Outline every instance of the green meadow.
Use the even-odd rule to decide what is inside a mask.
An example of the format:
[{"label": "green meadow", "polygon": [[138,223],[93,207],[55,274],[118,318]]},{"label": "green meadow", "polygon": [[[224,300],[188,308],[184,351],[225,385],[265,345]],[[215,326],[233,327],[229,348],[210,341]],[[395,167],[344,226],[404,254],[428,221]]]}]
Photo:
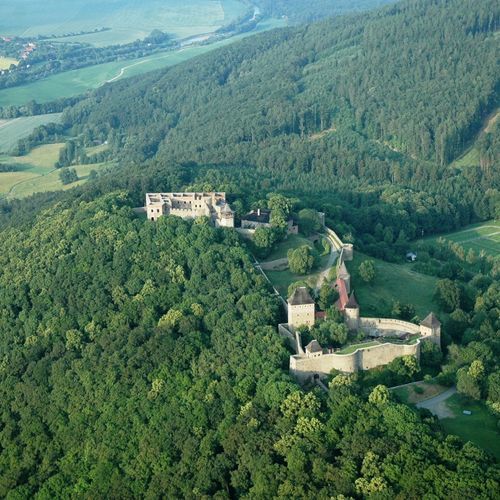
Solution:
[{"label": "green meadow", "polygon": [[40,80],[24,85],[0,90],[0,106],[17,105],[22,105],[34,99],[39,103],[48,102],[63,97],[74,96],[99,87],[110,81],[141,74],[153,70],[169,67],[175,65],[243,38],[257,32],[284,26],[286,21],[278,20],[267,20],[259,24],[258,28],[251,32],[239,35],[206,45],[188,47],[174,51],[167,51],[134,60],[111,62],[56,74]]},{"label": "green meadow", "polygon": [[[214,31],[242,15],[248,8],[244,1],[236,0],[191,0],[187,2],[180,0],[144,0],[140,2],[133,0],[109,0],[104,2],[100,0],[75,0],[62,2],[57,0],[17,0],[13,2],[4,2],[0,24],[0,33],[8,35],[21,35],[27,37],[41,35],[47,36],[74,35],[61,40],[85,42],[98,46],[128,43],[146,37],[152,30],[157,29],[167,32],[178,38],[182,38]],[[102,28],[110,28],[105,31],[93,32]],[[80,32],[92,32],[92,33],[79,36]]]},{"label": "green meadow", "polygon": [[[386,316],[390,315],[393,302],[398,301],[402,303],[414,305],[418,316],[423,318],[432,310],[436,311],[437,308],[433,300],[437,278],[412,271],[410,264],[399,264],[389,263],[363,254],[354,250],[354,260],[345,264],[351,274],[351,290],[354,290],[363,316],[380,315]],[[373,283],[366,283],[360,278],[358,270],[359,266],[365,259],[374,261],[376,273]]]},{"label": "green meadow", "polygon": [[[15,157],[0,154],[0,162],[18,165],[19,170],[14,172],[0,172],[0,198],[21,198],[29,196],[35,193],[68,189],[86,182],[92,170],[99,171],[112,164],[104,163],[74,166],[79,178],[77,182],[67,185],[63,185],[59,178],[59,170],[54,167],[58,158],[59,152],[63,145],[62,143],[45,145],[35,148],[25,156]],[[92,154],[99,151],[95,148],[89,148],[88,153]]]},{"label": "green meadow", "polygon": [[485,222],[472,225],[458,231],[427,239],[424,241],[435,241],[439,238],[458,243],[467,250],[471,248],[478,253],[483,251],[492,256],[500,256],[500,220],[491,220]]},{"label": "green meadow", "polygon": [[6,120],[0,120],[0,152],[7,153],[17,144],[18,140],[29,135],[36,127],[51,122],[59,122],[62,113],[55,113],[26,117],[22,117]]},{"label": "green meadow", "polygon": [[[447,433],[456,435],[460,437],[465,441],[470,441],[500,459],[500,436],[497,424],[498,419],[493,416],[482,402],[469,399],[459,394],[455,394],[445,401],[447,406],[452,412],[455,417],[440,419],[440,424]],[[471,415],[462,414],[464,410],[472,411]]]}]

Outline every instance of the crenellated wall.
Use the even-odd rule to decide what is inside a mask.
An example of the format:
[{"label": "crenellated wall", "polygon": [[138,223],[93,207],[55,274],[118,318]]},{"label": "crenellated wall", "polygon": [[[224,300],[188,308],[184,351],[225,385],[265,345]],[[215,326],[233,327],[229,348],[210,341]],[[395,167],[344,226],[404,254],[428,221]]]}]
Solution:
[{"label": "crenellated wall", "polygon": [[398,357],[408,355],[412,355],[419,358],[420,352],[420,342],[418,339],[415,344],[398,344],[386,343],[375,346],[357,349],[355,352],[348,354],[324,354],[317,357],[311,358],[301,355],[295,355],[290,357],[290,372],[302,381],[315,375],[322,377],[326,377],[334,369],[339,371],[352,373],[361,370],[368,370],[382,365],[386,365]]}]

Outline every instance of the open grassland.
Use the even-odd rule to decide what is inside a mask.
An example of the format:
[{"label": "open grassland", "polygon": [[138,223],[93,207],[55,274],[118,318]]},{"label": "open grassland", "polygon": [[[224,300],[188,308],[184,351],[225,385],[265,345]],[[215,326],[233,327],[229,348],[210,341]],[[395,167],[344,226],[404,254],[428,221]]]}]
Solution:
[{"label": "open grassland", "polygon": [[380,343],[376,341],[371,341],[367,342],[354,344],[351,344],[340,350],[335,353],[338,354],[349,354],[353,353],[357,350],[363,348],[374,347],[380,345]]},{"label": "open grassland", "polygon": [[[88,0],[75,0],[62,2],[55,0],[17,0],[3,4],[0,22],[0,33],[10,35],[35,36],[40,34],[44,36],[74,34],[74,36],[63,38],[68,41],[81,41],[100,46],[128,43],[145,37],[155,28],[181,38],[214,31],[243,14],[249,7],[239,0],[192,0],[188,2],[181,0],[126,0],[114,1]],[[81,32],[92,32],[103,27],[111,29],[105,31],[83,35],[77,35]]]},{"label": "open grassland", "polygon": [[12,64],[17,65],[19,61],[18,60],[13,58],[0,56],[0,70],[2,70],[9,69]]},{"label": "open grassland", "polygon": [[20,117],[8,120],[0,120],[0,152],[8,152],[17,144],[18,140],[27,136],[38,126],[51,122],[60,122],[61,113],[57,113],[55,114],[48,114],[26,117]]},{"label": "open grassland", "polygon": [[416,383],[393,389],[392,392],[398,396],[401,401],[407,404],[415,404],[434,397],[446,391],[448,388],[437,383],[425,382],[416,382]]},{"label": "open grassland", "polygon": [[328,255],[321,257],[319,266],[310,273],[305,275],[300,275],[293,273],[288,269],[280,271],[264,271],[273,285],[280,293],[282,297],[286,299],[288,295],[288,287],[293,283],[300,281],[306,282],[312,288],[316,286],[320,274],[327,264],[329,259]]},{"label": "open grassland", "polygon": [[40,103],[51,101],[63,97],[74,96],[99,87],[107,82],[145,73],[152,70],[170,67],[248,36],[257,32],[284,26],[286,21],[276,20],[268,20],[259,24],[256,30],[206,45],[188,47],[174,51],[165,51],[146,57],[134,60],[113,62],[84,68],[53,75],[41,80],[24,85],[0,90],[0,106],[17,105],[22,105],[34,99]]},{"label": "open grassland", "polygon": [[288,257],[287,256],[288,251],[306,245],[312,248],[314,247],[313,243],[309,240],[300,235],[288,235],[288,237],[277,245],[275,247],[269,256],[265,260],[266,262]]},{"label": "open grassland", "polygon": [[500,220],[492,220],[486,222],[472,225],[458,231],[437,237],[428,238],[424,241],[435,241],[440,237],[450,241],[458,243],[467,250],[471,248],[477,252],[484,250],[488,255],[500,256]]},{"label": "open grassland", "polygon": [[[394,264],[370,257],[355,250],[353,262],[346,262],[346,266],[351,274],[351,289],[354,290],[359,303],[362,316],[390,315],[393,302],[397,301],[408,304],[413,304],[416,310],[417,315],[423,318],[432,310],[437,310],[433,300],[437,278],[425,275],[412,271],[410,264]],[[365,259],[374,261],[376,273],[374,281],[368,285],[360,278],[358,270],[359,266]]]},{"label": "open grassland", "polygon": [[52,191],[68,189],[83,183],[87,180],[92,169],[98,171],[111,164],[107,163],[80,165],[74,167],[79,177],[79,181],[68,185],[63,185],[59,178],[59,170],[55,168],[55,164],[58,158],[59,152],[63,145],[62,143],[45,145],[35,148],[27,155],[18,157],[0,156],[0,161],[19,166],[19,170],[14,172],[0,172],[0,198],[22,198],[40,192]]},{"label": "open grassland", "polygon": [[[446,406],[450,409],[454,416],[453,418],[445,418],[439,421],[447,433],[454,434],[460,437],[465,441],[470,441],[480,447],[494,455],[498,459],[500,459],[500,436],[497,424],[497,420],[488,410],[482,402],[471,400],[459,394],[455,394],[446,401]],[[462,410],[469,410],[473,413],[470,415],[464,415]]]}]

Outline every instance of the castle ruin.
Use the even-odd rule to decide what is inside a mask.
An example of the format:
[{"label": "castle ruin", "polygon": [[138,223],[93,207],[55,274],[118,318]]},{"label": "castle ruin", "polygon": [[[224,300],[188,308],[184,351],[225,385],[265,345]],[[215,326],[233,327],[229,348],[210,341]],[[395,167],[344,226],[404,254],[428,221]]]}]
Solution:
[{"label": "castle ruin", "polygon": [[146,203],[145,208],[148,219],[152,221],[157,220],[160,216],[173,215],[186,219],[202,217],[209,217],[216,227],[227,227],[234,228],[234,214],[226,200],[225,192],[183,192],[181,193],[146,193]]}]

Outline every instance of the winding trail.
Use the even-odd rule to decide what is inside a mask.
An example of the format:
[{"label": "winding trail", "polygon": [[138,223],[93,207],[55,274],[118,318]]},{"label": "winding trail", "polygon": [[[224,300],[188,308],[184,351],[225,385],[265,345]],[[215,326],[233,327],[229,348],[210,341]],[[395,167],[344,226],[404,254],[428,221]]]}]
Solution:
[{"label": "winding trail", "polygon": [[436,396],[426,400],[420,402],[416,404],[417,408],[426,408],[439,418],[452,418],[455,416],[451,411],[446,405],[446,400],[458,391],[455,386]]},{"label": "winding trail", "polygon": [[329,258],[325,267],[320,273],[317,280],[315,288],[318,293],[324,280],[327,279],[331,269],[333,266],[339,254],[335,246],[333,239],[327,232],[324,236],[327,238],[330,244],[330,253]]}]

